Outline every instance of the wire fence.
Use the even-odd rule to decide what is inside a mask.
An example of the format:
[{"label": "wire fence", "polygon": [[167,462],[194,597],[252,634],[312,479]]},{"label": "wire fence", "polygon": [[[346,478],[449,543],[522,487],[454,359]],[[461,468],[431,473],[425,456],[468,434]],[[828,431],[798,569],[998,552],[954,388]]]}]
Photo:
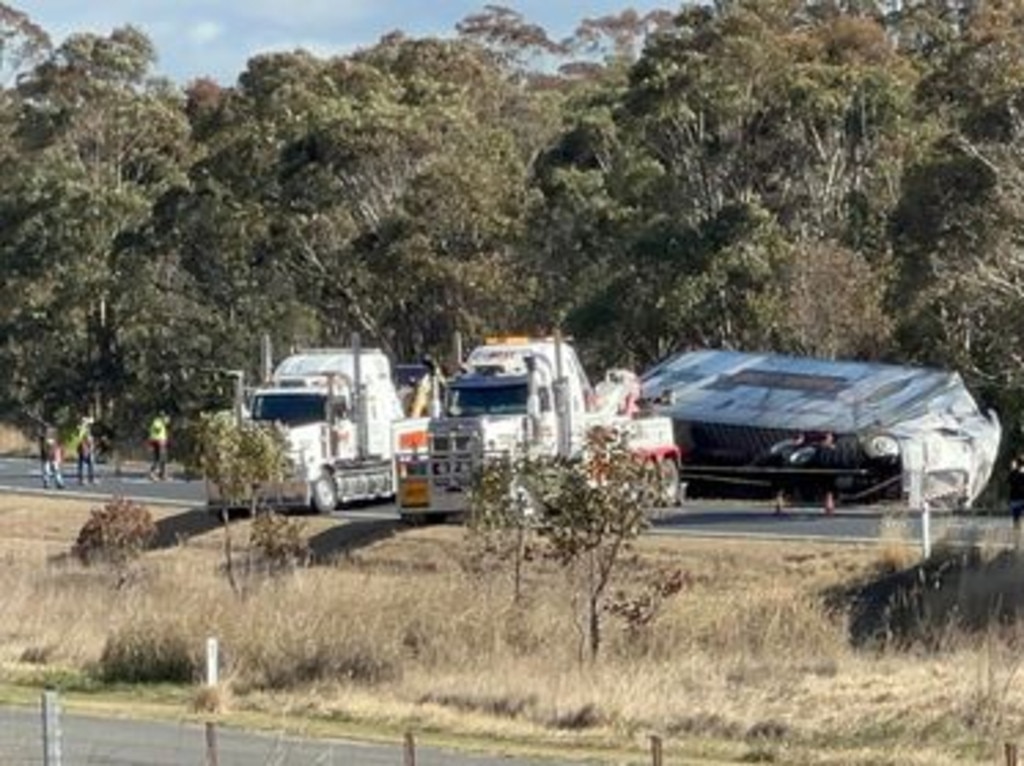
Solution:
[{"label": "wire fence", "polygon": [[[375,745],[328,741],[316,742],[220,729],[216,723],[194,724],[175,724],[69,716],[64,715],[56,692],[44,692],[39,711],[0,711],[0,762],[6,766],[233,766],[332,766],[346,764],[361,766],[473,766],[525,766],[542,762],[520,761],[497,757],[463,755],[427,750],[418,751],[413,733],[408,731],[398,745]],[[662,766],[668,763],[661,735],[650,735],[647,764]],[[1000,748],[1005,766],[1020,766],[1018,744],[1005,741]]]},{"label": "wire fence", "polygon": [[[284,736],[252,734],[223,729],[216,724],[173,723],[101,718],[65,714],[57,701],[48,711],[45,701],[41,712],[23,711],[4,711],[0,717],[0,762],[7,766],[101,766],[145,764],[149,766],[215,766],[251,764],[255,766],[284,766],[288,764],[336,764],[364,762],[362,757],[353,760],[344,747],[331,742],[322,743],[301,741]],[[367,763],[402,763],[393,756],[386,760],[367,759]]]},{"label": "wire fence", "polygon": [[407,732],[400,743],[380,744],[306,738],[286,733],[255,733],[224,727],[213,721],[202,723],[118,719],[66,713],[56,692],[44,692],[38,710],[0,709],[0,765],[5,766],[443,766],[551,766],[552,761],[533,761],[448,752],[418,747],[413,732]]}]

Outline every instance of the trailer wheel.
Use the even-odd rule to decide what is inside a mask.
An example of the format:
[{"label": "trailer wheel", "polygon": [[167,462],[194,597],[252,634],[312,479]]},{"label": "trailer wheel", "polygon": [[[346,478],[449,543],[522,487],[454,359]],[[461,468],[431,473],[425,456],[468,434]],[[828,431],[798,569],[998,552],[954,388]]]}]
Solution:
[{"label": "trailer wheel", "polygon": [[337,492],[333,477],[329,472],[325,470],[320,475],[313,483],[311,495],[313,510],[318,513],[323,514],[332,512],[336,509],[338,502]]}]

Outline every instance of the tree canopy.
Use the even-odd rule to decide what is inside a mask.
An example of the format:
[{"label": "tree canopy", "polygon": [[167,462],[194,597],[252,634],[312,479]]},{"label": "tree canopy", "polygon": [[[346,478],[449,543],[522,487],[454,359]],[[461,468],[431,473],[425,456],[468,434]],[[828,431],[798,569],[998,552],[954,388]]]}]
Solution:
[{"label": "tree canopy", "polygon": [[159,50],[135,27],[69,35],[59,46],[23,12],[0,3],[0,164],[0,418],[32,412],[54,420],[86,409],[125,430],[155,408],[191,416],[217,402],[222,368],[257,370],[259,336],[269,332],[276,348],[337,344],[355,330],[402,361],[428,353],[445,358],[456,330],[469,340],[503,331],[571,331],[594,372],[613,363],[644,367],[677,350],[706,345],[955,367],[1018,435],[1024,370],[1024,249],[1018,252],[1024,215],[1024,2],[1013,0],[967,6],[937,0],[897,7],[798,0],[731,0],[582,19],[572,36],[561,40],[508,7],[487,5],[443,37],[413,38],[397,31],[355,52],[322,58],[300,50],[256,55],[231,85],[200,78],[181,87],[153,75]]}]

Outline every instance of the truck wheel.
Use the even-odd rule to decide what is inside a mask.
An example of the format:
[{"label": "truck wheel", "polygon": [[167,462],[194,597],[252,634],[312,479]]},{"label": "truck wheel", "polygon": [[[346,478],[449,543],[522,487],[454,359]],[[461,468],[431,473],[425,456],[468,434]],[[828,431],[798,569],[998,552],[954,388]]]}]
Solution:
[{"label": "truck wheel", "polygon": [[323,471],[317,479],[313,482],[311,495],[313,510],[318,513],[322,514],[331,512],[336,509],[338,500],[337,493],[333,477],[329,472]]}]

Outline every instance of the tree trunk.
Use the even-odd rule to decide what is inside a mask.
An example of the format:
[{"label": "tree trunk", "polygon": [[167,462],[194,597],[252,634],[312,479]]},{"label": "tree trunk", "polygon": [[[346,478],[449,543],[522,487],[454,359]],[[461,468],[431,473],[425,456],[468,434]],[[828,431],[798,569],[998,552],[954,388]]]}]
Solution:
[{"label": "tree trunk", "polygon": [[221,517],[224,529],[224,541],[225,569],[227,577],[233,591],[237,596],[240,593],[233,566],[233,549],[229,521],[229,511],[226,507],[221,510]]},{"label": "tree trunk", "polygon": [[588,584],[587,603],[588,607],[587,620],[587,630],[590,658],[592,662],[596,661],[599,654],[601,638],[600,612],[599,611],[601,595],[603,590],[601,579],[598,574],[595,551],[591,551],[588,556]]},{"label": "tree trunk", "polygon": [[516,552],[514,558],[514,588],[513,603],[517,605],[521,602],[522,590],[522,574],[523,562],[525,554],[525,546],[526,532],[521,522],[517,528]]},{"label": "tree trunk", "polygon": [[601,638],[600,627],[600,618],[599,609],[600,599],[597,594],[592,594],[589,599],[588,614],[588,626],[589,640],[590,658],[592,662],[596,661],[599,654]]}]

